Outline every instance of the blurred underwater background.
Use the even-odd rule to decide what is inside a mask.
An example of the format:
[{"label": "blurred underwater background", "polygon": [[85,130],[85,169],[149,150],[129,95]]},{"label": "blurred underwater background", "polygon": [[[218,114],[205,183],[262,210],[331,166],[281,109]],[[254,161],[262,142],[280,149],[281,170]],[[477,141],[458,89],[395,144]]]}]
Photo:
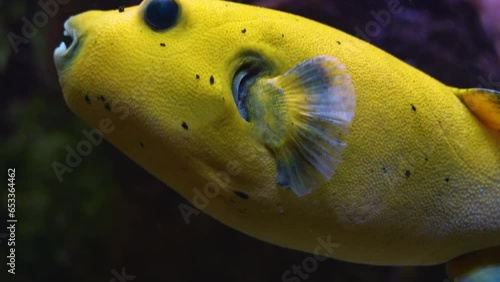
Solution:
[{"label": "blurred underwater background", "polygon": [[[54,161],[63,162],[67,153],[66,146],[74,147],[85,138],[81,131],[91,129],[72,114],[65,104],[58,82],[52,55],[54,49],[63,39],[63,23],[69,16],[93,9],[115,9],[119,7],[139,4],[140,0],[103,1],[57,0],[60,8],[44,21],[36,16],[44,11],[40,4],[50,1],[0,0],[0,75],[1,111],[0,168],[6,180],[8,168],[16,168],[16,277],[7,273],[6,255],[0,256],[0,281],[120,281],[116,276],[126,272],[130,281],[282,281],[282,275],[294,265],[300,265],[309,254],[277,247],[249,237],[221,224],[203,213],[192,217],[190,224],[186,224],[178,208],[180,203],[190,204],[175,192],[146,172],[106,141],[95,147],[79,166],[59,180],[51,166]],[[500,90],[500,0],[401,0],[402,12],[392,15],[389,24],[377,22],[374,13],[388,8],[388,0],[250,0],[241,2],[290,12],[321,22],[367,40],[446,84],[461,87],[483,87]],[[417,281],[440,282],[447,281],[443,265],[427,267],[384,267],[360,265],[330,259],[319,263],[317,270],[308,274],[304,281],[367,282],[412,282]],[[1,202],[0,219],[7,220],[7,186],[0,190]],[[40,23],[28,36],[22,36],[26,21]],[[6,231],[3,227],[0,231],[0,248],[7,250]]]}]

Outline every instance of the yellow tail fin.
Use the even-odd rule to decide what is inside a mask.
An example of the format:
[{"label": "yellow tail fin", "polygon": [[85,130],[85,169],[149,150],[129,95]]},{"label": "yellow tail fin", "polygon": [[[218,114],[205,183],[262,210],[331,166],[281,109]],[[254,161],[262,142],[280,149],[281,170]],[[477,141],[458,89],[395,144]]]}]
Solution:
[{"label": "yellow tail fin", "polygon": [[500,92],[493,90],[479,88],[471,89],[456,89],[455,87],[454,91],[457,96],[480,121],[487,127],[491,129],[496,132],[500,132]]}]

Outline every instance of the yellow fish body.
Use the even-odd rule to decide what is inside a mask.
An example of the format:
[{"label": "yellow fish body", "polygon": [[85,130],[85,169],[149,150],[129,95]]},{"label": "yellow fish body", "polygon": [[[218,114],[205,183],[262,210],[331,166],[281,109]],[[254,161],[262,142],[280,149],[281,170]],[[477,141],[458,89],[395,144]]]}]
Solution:
[{"label": "yellow fish body", "polygon": [[319,254],[352,262],[383,265],[428,265],[446,262],[458,256],[500,245],[500,93],[483,89],[458,90],[445,85],[377,48],[343,32],[301,17],[267,9],[217,0],[147,0],[123,11],[92,11],[73,17],[65,24],[66,34],[74,38],[71,46],[61,45],[55,52],[55,60],[66,102],[75,114],[102,132],[107,139],[131,158],[199,208],[223,223],[249,235],[277,245],[313,253],[322,241],[337,246],[333,251]]}]

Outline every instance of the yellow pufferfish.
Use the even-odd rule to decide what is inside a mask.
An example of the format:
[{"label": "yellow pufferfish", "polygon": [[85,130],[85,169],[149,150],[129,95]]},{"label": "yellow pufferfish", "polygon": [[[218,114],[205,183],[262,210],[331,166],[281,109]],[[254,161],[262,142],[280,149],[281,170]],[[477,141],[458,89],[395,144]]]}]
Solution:
[{"label": "yellow pufferfish", "polygon": [[217,220],[246,234],[277,245],[311,253],[316,252],[319,241],[338,244],[332,252],[319,254],[346,261],[377,265],[430,265],[448,262],[449,276],[464,281],[500,281],[500,93],[492,90],[451,88],[368,43],[338,30],[298,16],[263,8],[218,0],[145,0],[140,5],[116,11],[91,11],[70,18],[65,24],[65,34],[73,39],[70,47],[63,43],[53,52],[65,101],[74,113],[104,133],[105,138],[152,174]]}]

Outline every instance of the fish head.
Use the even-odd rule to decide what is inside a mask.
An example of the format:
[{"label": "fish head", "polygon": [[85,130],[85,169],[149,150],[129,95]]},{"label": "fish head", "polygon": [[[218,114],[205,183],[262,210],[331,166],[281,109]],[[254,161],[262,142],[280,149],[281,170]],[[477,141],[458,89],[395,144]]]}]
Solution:
[{"label": "fish head", "polygon": [[[122,11],[90,11],[71,17],[65,24],[65,34],[72,38],[72,45],[61,44],[53,53],[66,103],[73,112],[101,133],[105,138],[154,175],[189,198],[193,197],[193,187],[203,188],[207,183],[223,178],[230,194],[234,195],[230,187],[246,190],[256,187],[275,186],[277,169],[272,152],[250,133],[252,124],[241,114],[235,95],[251,74],[281,74],[302,59],[289,49],[282,49],[286,31],[291,29],[282,18],[295,16],[250,6],[223,1],[147,0],[136,6],[126,8]],[[229,175],[230,181],[225,178],[216,176]],[[279,193],[275,190],[260,193]],[[283,28],[275,27],[279,22]]]},{"label": "fish head", "polygon": [[[330,179],[339,163],[345,134],[354,113],[354,100],[353,86],[345,67],[335,58],[324,56],[310,46],[322,46],[313,40],[321,40],[321,36],[312,36],[312,42],[303,43],[302,38],[307,29],[322,33],[324,26],[290,14],[226,1],[148,0],[137,6],[113,11],[90,11],[70,18],[65,24],[65,33],[74,39],[68,48],[64,42],[54,51],[55,61],[66,102],[73,111],[119,149],[155,176],[193,202],[198,190],[217,186],[217,193],[204,192],[221,196],[222,205],[211,205],[223,210],[234,197],[244,199],[250,194],[259,203],[276,209],[275,199],[307,195]],[[281,188],[291,188],[294,193]]]}]

